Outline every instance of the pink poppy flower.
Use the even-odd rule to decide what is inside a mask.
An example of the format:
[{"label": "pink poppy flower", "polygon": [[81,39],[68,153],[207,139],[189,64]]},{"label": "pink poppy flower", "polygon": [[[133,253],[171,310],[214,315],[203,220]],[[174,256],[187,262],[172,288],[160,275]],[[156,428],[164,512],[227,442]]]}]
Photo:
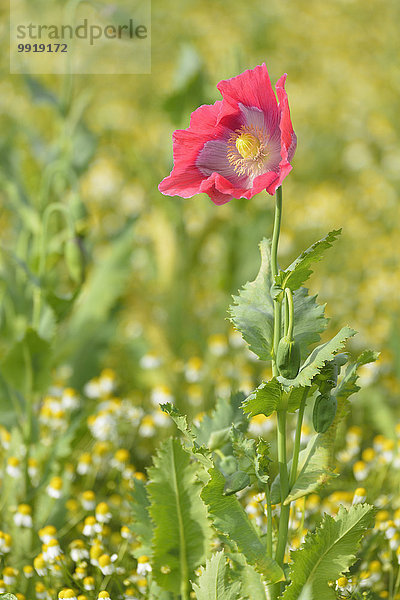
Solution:
[{"label": "pink poppy flower", "polygon": [[235,198],[250,198],[265,189],[272,196],[293,167],[290,163],[296,148],[296,138],[291,121],[287,95],[285,88],[286,74],[281,77],[275,86],[279,102],[272,88],[266,65],[262,64],[235,77],[221,82],[217,86],[224,98],[213,105],[203,105],[192,113],[189,128],[184,130],[176,130],[173,135],[174,169],[160,184],[159,189],[163,194],[187,198],[199,193],[206,193],[216,205],[221,205]]}]

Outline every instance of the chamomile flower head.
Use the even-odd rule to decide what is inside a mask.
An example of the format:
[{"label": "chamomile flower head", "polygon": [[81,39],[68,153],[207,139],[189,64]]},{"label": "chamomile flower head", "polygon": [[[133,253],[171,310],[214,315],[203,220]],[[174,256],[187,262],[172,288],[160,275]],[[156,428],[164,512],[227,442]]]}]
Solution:
[{"label": "chamomile flower head", "polygon": [[62,551],[58,541],[54,538],[47,543],[43,544],[42,549],[43,558],[47,562],[51,563],[55,561],[61,557]]},{"label": "chamomile flower head", "polygon": [[35,583],[35,590],[36,598],[39,600],[48,600],[49,598],[48,592],[45,585],[41,582],[40,581]]},{"label": "chamomile flower head", "polygon": [[76,410],[79,406],[79,397],[77,391],[72,388],[65,388],[62,393],[61,402],[62,408],[67,411],[71,411]]},{"label": "chamomile flower head", "polygon": [[51,539],[55,538],[57,534],[57,529],[53,526],[55,525],[46,525],[46,526],[39,530],[38,534],[43,544],[48,544]]},{"label": "chamomile flower head", "polygon": [[80,539],[75,539],[70,543],[69,548],[71,558],[73,562],[78,563],[85,560],[89,558],[89,552],[86,546],[84,541]]},{"label": "chamomile flower head", "polygon": [[97,600],[111,600],[111,598],[108,592],[104,590],[99,593],[97,597]]},{"label": "chamomile flower head", "polygon": [[17,457],[13,456],[12,456],[7,459],[7,463],[6,470],[7,474],[14,479],[19,479],[17,478],[21,477],[22,473],[20,465],[20,461]]},{"label": "chamomile flower head", "polygon": [[100,392],[103,397],[107,397],[113,393],[116,388],[116,374],[112,369],[108,368],[102,371],[98,380]]},{"label": "chamomile flower head", "polygon": [[336,590],[341,592],[344,593],[351,593],[353,589],[352,580],[345,576],[342,576],[337,579],[336,584]]},{"label": "chamomile flower head", "polygon": [[32,517],[32,510],[30,505],[26,504],[20,504],[18,507],[16,512],[14,516],[14,522],[17,527],[22,527],[31,528],[33,524]]},{"label": "chamomile flower head", "polygon": [[36,572],[40,577],[43,577],[47,575],[47,565],[42,553],[40,554],[34,558],[33,565]]},{"label": "chamomile flower head", "polygon": [[25,565],[23,568],[23,573],[26,578],[27,579],[31,579],[34,575],[34,569],[32,565]]},{"label": "chamomile flower head", "polygon": [[83,580],[87,575],[87,571],[85,567],[77,566],[73,575],[74,579],[79,580]]},{"label": "chamomile flower head", "polygon": [[82,532],[84,536],[90,537],[94,537],[97,533],[99,529],[99,526],[94,516],[89,516],[85,518],[83,530]]},{"label": "chamomile flower head", "polygon": [[81,500],[83,508],[87,511],[91,511],[95,509],[96,503],[96,499],[94,491],[90,490],[87,490],[83,492]]},{"label": "chamomile flower head", "polygon": [[9,553],[11,549],[11,545],[12,541],[11,535],[2,531],[0,531],[0,555],[4,555]]},{"label": "chamomile flower head", "polygon": [[141,357],[139,363],[142,369],[147,370],[151,370],[156,369],[162,365],[162,359],[156,354],[152,352],[150,352]]},{"label": "chamomile flower head", "polygon": [[115,568],[113,564],[112,559],[108,554],[102,554],[98,559],[98,566],[104,576],[110,575],[114,572]]},{"label": "chamomile flower head", "polygon": [[59,600],[77,600],[77,597],[75,591],[70,588],[65,588],[59,592],[58,597]]},{"label": "chamomile flower head", "polygon": [[96,539],[95,539],[92,546],[91,546],[89,554],[90,554],[90,561],[92,565],[97,566],[98,566],[98,560],[100,556],[104,554],[104,549],[102,544],[100,540]]},{"label": "chamomile flower head", "polygon": [[129,463],[130,457],[129,451],[123,448],[120,448],[115,452],[111,462],[112,466],[117,469],[121,471],[123,471],[126,465]]},{"label": "chamomile flower head", "polygon": [[117,422],[115,416],[108,410],[102,410],[96,415],[92,415],[88,420],[88,425],[92,434],[94,438],[100,441],[114,440],[117,436]]},{"label": "chamomile flower head", "polygon": [[96,507],[95,513],[96,519],[99,523],[107,523],[111,520],[112,516],[108,506],[106,502],[100,502]]},{"label": "chamomile flower head", "polygon": [[227,353],[228,349],[228,341],[227,337],[223,334],[213,334],[207,339],[209,349],[211,354],[217,357],[223,356]]},{"label": "chamomile flower head", "polygon": [[77,473],[82,476],[87,474],[90,472],[92,465],[92,457],[90,453],[86,452],[85,452],[80,455],[78,463],[76,469]]},{"label": "chamomile flower head", "polygon": [[369,471],[368,467],[364,461],[357,461],[353,466],[353,473],[356,480],[357,481],[362,481],[366,479],[368,475]]},{"label": "chamomile flower head", "polygon": [[363,503],[366,501],[367,493],[365,489],[360,487],[355,490],[353,499],[352,503],[355,504],[359,503]]},{"label": "chamomile flower head", "polygon": [[39,472],[39,465],[37,459],[33,458],[34,457],[29,457],[28,462],[28,474],[31,479],[31,480],[35,480],[38,476]]},{"label": "chamomile flower head", "polygon": [[62,481],[61,477],[57,476],[53,476],[55,477],[52,477],[47,488],[47,492],[50,497],[54,499],[58,499],[61,498],[62,494],[63,481]]},{"label": "chamomile flower head", "polygon": [[151,402],[154,407],[157,407],[161,404],[168,403],[174,403],[174,397],[170,388],[170,387],[164,384],[159,384],[152,388],[151,392],[150,397]]},{"label": "chamomile flower head", "polygon": [[142,555],[136,560],[138,561],[137,568],[137,574],[140,576],[144,576],[152,570],[149,559],[146,555]]},{"label": "chamomile flower head", "polygon": [[11,586],[15,585],[17,578],[18,573],[16,569],[10,566],[8,566],[3,569],[3,580],[5,585],[7,586]]},{"label": "chamomile flower head", "polygon": [[186,380],[190,383],[196,383],[202,380],[204,373],[204,368],[203,361],[200,357],[194,356],[189,359],[185,366],[184,371],[185,376]]},{"label": "chamomile flower head", "polygon": [[133,538],[132,532],[129,527],[125,526],[122,526],[120,532],[121,537],[124,539],[128,540],[132,540]]},{"label": "chamomile flower head", "polygon": [[95,581],[94,577],[90,576],[83,578],[83,586],[86,591],[93,591],[95,588]]},{"label": "chamomile flower head", "polygon": [[0,443],[3,448],[6,452],[9,448],[11,439],[11,435],[8,430],[3,427],[4,426],[0,426]]},{"label": "chamomile flower head", "polygon": [[154,421],[154,418],[150,415],[145,415],[143,418],[139,428],[139,435],[144,438],[148,438],[153,437],[156,432]]}]

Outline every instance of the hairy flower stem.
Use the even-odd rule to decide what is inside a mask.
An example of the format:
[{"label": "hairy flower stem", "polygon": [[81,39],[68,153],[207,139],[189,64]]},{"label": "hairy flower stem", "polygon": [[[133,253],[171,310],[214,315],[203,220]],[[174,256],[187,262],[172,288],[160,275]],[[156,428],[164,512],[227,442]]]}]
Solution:
[{"label": "hairy flower stem", "polygon": [[[279,565],[282,566],[286,545],[290,507],[283,506],[283,500],[287,496],[289,487],[286,452],[286,408],[278,411],[277,443],[282,507],[280,517],[278,539],[275,558]],[[280,186],[276,192],[276,196],[275,213],[271,252],[271,267],[272,283],[274,283],[275,277],[278,273],[278,257],[277,259],[282,212],[282,189]],[[282,332],[281,307],[281,300],[274,298],[274,329],[272,359],[272,366],[273,376],[277,377],[279,373],[276,362],[276,356],[278,347]],[[271,599],[276,599],[281,591],[281,586],[279,583],[270,587],[269,592]]]},{"label": "hairy flower stem", "polygon": [[288,530],[288,526],[290,509],[290,505],[284,506],[283,503],[289,492],[289,481],[287,468],[286,445],[286,410],[279,410],[277,413],[277,425],[278,457],[280,481],[281,503],[281,510],[280,514],[278,539],[275,559],[280,566],[283,566],[283,562],[286,546]]},{"label": "hairy flower stem", "polygon": [[[282,210],[282,189],[280,186],[276,191],[276,196],[275,213],[273,234],[271,252],[271,265],[272,283],[274,283],[274,279],[278,272],[278,262],[277,258],[280,230]],[[277,299],[274,299],[274,332],[272,358],[272,368],[274,377],[279,375],[276,363],[276,358],[277,350],[281,335],[281,301]]]},{"label": "hairy flower stem", "polygon": [[268,556],[272,557],[272,526],[273,528],[272,519],[272,511],[270,491],[268,482],[265,487],[266,505],[267,523],[266,546]]}]

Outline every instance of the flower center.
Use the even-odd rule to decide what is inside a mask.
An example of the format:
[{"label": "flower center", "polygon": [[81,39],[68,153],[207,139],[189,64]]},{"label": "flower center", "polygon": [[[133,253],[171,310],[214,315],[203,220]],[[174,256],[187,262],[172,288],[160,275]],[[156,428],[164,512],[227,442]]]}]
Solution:
[{"label": "flower center", "polygon": [[259,139],[251,133],[243,133],[237,137],[235,144],[238,151],[242,158],[247,159],[253,159],[257,157],[260,151],[261,144]]}]

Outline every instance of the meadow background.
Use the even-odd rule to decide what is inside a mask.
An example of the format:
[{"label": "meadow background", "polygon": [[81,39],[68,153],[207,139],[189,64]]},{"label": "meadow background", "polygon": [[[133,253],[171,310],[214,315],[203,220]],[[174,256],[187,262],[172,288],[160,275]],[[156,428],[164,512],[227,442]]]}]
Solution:
[{"label": "meadow background", "polygon": [[[159,399],[172,400],[193,418],[214,405],[216,396],[229,394],[231,389],[252,390],[267,366],[255,361],[241,345],[226,318],[231,296],[259,270],[258,242],[272,230],[273,199],[265,193],[249,201],[241,199],[217,208],[205,195],[186,200],[162,196],[156,187],[172,168],[172,131],[188,126],[191,110],[220,98],[215,84],[265,61],[273,83],[286,71],[289,102],[298,144],[292,172],[283,185],[284,217],[279,260],[284,267],[303,249],[333,229],[344,227],[341,239],[317,267],[309,288],[327,305],[331,334],[346,322],[360,332],[349,349],[355,354],[367,346],[382,353],[378,362],[362,371],[364,388],[353,401],[349,425],[360,428],[360,448],[368,446],[377,434],[395,440],[395,425],[399,420],[400,362],[399,291],[400,92],[399,41],[400,4],[396,0],[276,1],[240,2],[152,0],[152,74],[132,76],[9,76],[7,6],[2,5],[0,107],[0,193],[1,269],[0,360],[4,368],[31,318],[28,269],[34,275],[39,267],[34,240],[47,205],[59,201],[72,212],[86,271],[85,280],[72,306],[49,316],[42,327],[50,337],[60,322],[47,366],[46,385],[63,385],[89,397],[81,407],[85,418],[95,418],[100,393],[92,390],[101,380],[144,414],[137,438],[125,433],[125,443],[137,468],[147,466],[158,439],[174,430],[154,412]],[[64,221],[59,215],[51,221],[47,261],[48,281],[63,295],[77,289],[65,263],[64,248],[66,237]],[[0,396],[1,424],[11,432],[19,417],[2,378]]]}]

